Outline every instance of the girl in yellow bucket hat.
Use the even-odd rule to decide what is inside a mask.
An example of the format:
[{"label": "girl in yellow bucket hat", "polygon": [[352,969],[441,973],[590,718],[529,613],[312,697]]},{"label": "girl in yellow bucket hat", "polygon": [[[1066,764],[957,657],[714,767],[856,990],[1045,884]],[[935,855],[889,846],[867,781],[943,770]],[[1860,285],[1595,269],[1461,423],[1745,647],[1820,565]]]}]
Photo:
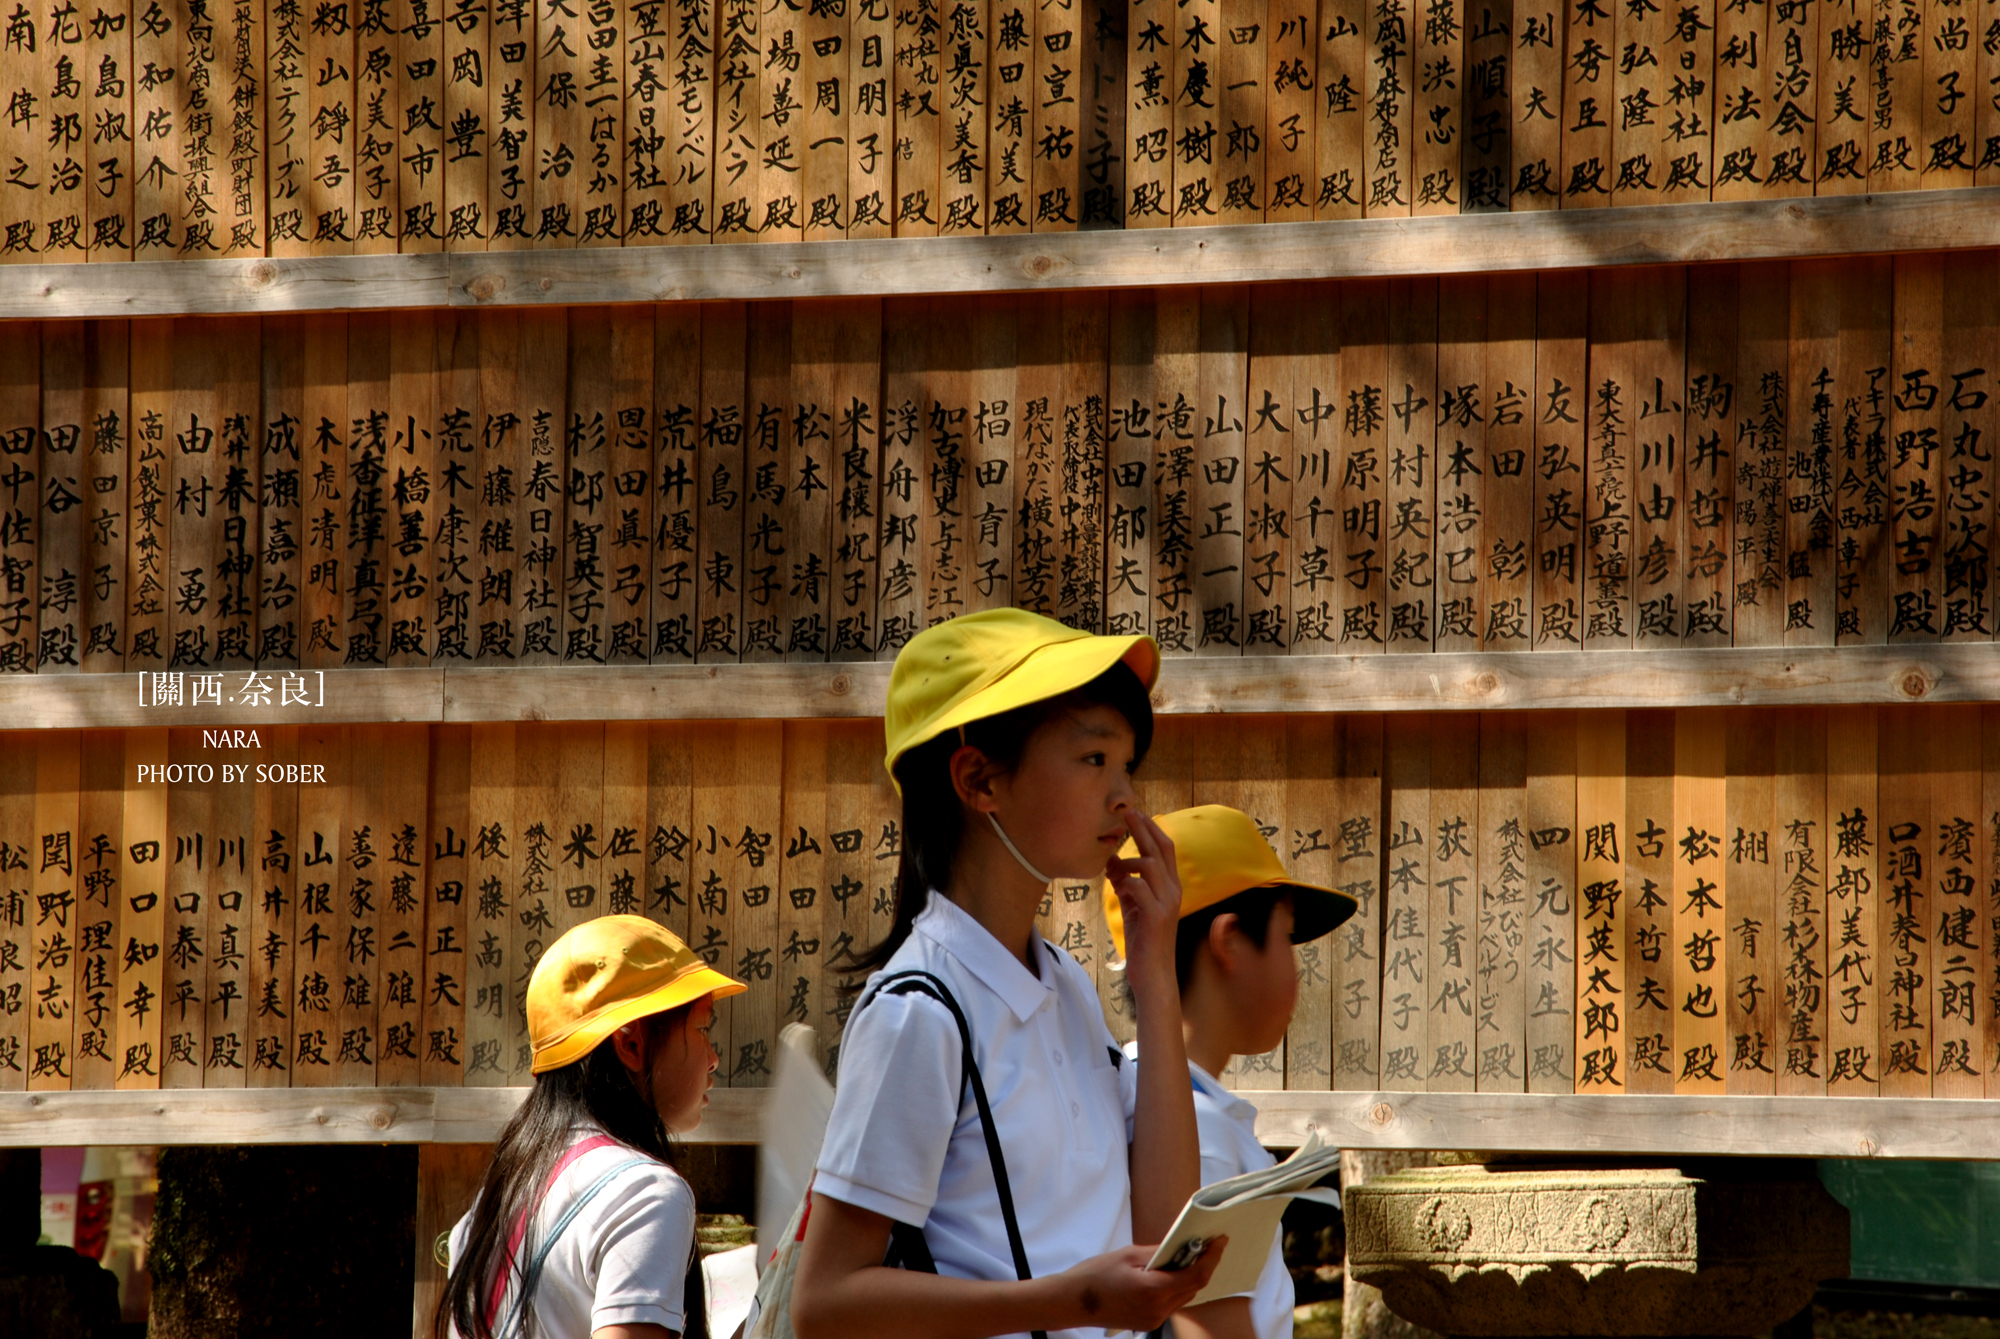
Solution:
[{"label": "girl in yellow bucket hat", "polygon": [[476,1202],[450,1233],[450,1277],[433,1325],[437,1339],[606,1339],[706,1339],[693,1192],[674,1167],[671,1138],[698,1126],[718,1059],[707,1035],[716,1002],[748,988],[713,968],[672,933],[637,915],[613,915],[586,922],[563,934],[534,965],[525,1002],[535,1086],[502,1133]]},{"label": "girl in yellow bucket hat", "polygon": [[[1153,1329],[1201,1289],[1220,1257],[1219,1245],[1192,1268],[1172,1274],[1144,1267],[1200,1177],[1193,1108],[1186,1078],[1173,950],[1180,895],[1171,840],[1140,811],[1130,777],[1151,744],[1150,691],[1160,658],[1150,638],[1093,636],[1014,608],[954,617],[912,638],[893,666],[886,711],[887,767],[903,799],[903,839],[892,930],[857,966],[875,974],[861,990],[840,1043],[838,1088],[807,1207],[789,1318],[800,1339],[965,1339],[1033,1333],[1066,1339]],[[1091,977],[1065,951],[1038,938],[1033,925],[1052,882],[1109,879],[1119,900],[1146,1053],[1174,1059],[1138,1074],[1112,1042]]]}]

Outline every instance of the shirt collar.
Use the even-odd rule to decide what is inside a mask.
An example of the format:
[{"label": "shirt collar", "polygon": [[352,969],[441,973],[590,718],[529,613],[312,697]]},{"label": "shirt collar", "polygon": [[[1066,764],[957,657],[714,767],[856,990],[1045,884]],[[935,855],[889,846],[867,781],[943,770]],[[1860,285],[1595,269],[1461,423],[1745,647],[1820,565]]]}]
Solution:
[{"label": "shirt collar", "polygon": [[[1041,978],[1031,973],[994,936],[954,902],[933,890],[926,906],[911,927],[941,947],[990,990],[1024,1023],[1052,993],[1047,977],[1055,965],[1049,961]],[[1039,955],[1044,952],[1039,934],[1030,930],[1029,952]]]},{"label": "shirt collar", "polygon": [[1189,1066],[1196,1089],[1209,1097],[1222,1113],[1234,1119],[1241,1119],[1247,1114],[1254,1120],[1256,1109],[1254,1104],[1238,1097],[1235,1092],[1224,1087],[1215,1077],[1208,1074],[1201,1066],[1190,1060]]}]

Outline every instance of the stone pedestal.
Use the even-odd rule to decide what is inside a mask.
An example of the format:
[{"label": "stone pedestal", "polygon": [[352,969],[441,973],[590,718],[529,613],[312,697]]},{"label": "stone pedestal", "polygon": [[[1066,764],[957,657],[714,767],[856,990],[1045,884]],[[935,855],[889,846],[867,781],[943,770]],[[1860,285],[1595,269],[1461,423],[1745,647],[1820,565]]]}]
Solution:
[{"label": "stone pedestal", "polygon": [[1848,1274],[1848,1212],[1821,1187],[1807,1164],[1717,1163],[1711,1165],[1610,1170],[1499,1165],[1413,1168],[1368,1181],[1344,1194],[1351,1276],[1380,1290],[1391,1310],[1416,1325],[1448,1335],[1501,1339],[1529,1336],[1742,1336],[1762,1333],[1803,1310],[1820,1281]]},{"label": "stone pedestal", "polygon": [[[1350,1241],[1343,1260],[1342,1339],[1441,1339],[1432,1332],[1403,1319],[1388,1307],[1379,1289],[1359,1281],[1353,1272]],[[1436,1166],[1442,1159],[1434,1152],[1398,1150],[1343,1150],[1340,1181],[1343,1197],[1351,1197],[1353,1189],[1407,1168]]]}]

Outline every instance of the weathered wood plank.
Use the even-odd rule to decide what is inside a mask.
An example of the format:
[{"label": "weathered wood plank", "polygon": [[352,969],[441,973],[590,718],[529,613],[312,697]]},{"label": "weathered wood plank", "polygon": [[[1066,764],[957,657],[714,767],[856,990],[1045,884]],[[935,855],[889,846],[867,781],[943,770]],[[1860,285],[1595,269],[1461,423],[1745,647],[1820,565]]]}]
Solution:
[{"label": "weathered wood plank", "polygon": [[[0,1147],[62,1146],[105,1142],[151,1144],[491,1143],[529,1090],[519,1086],[494,1088],[196,1089],[157,1091],[79,1091],[67,1093],[10,1093],[0,1098]],[[755,1143],[760,1132],[763,1093],[759,1090],[717,1088],[699,1129],[679,1137],[683,1143]]]},{"label": "weathered wood plank", "polygon": [[1780,1154],[1788,1156],[1989,1159],[2000,1157],[1987,1102],[1961,1099],[1920,1099],[1640,1096],[1246,1091],[1235,1094],[1259,1107],[1259,1141],[1280,1147],[1298,1144],[1311,1128],[1340,1147],[1426,1149],[1450,1147],[1500,1151],[1550,1150],[1629,1153]]},{"label": "weathered wood plank", "polygon": [[[370,670],[330,670],[325,673],[324,706],[238,707],[227,701],[244,677],[244,671],[222,671],[224,705],[154,708],[141,705],[141,673],[14,676],[0,682],[0,716],[13,728],[128,728],[144,726],[210,726],[262,724],[312,725],[377,721],[442,721],[445,671],[435,666]],[[320,701],[318,671],[304,671],[306,691]],[[275,683],[281,674],[298,675],[296,671],[265,672],[265,677]]]},{"label": "weathered wood plank", "polygon": [[1833,655],[1758,650],[1430,654],[1264,658],[1253,657],[1202,666],[1198,673],[1169,673],[1157,688],[1156,708],[1164,713],[1285,712],[1335,707],[1346,711],[1486,709],[1566,706],[1581,709],[1675,705],[1796,705],[1831,701],[1922,702],[1988,700],[2000,686],[2000,658],[1980,655],[1978,649],[1932,646],[1901,658],[1874,654],[1866,667],[1851,650]]},{"label": "weathered wood plank", "polygon": [[[1966,1099],[1922,1099],[1636,1096],[1238,1090],[1258,1108],[1260,1141],[1278,1147],[1296,1144],[1313,1128],[1339,1146],[1357,1148],[1475,1148],[1491,1150],[2000,1160],[2000,1136],[1987,1101]],[[155,1092],[86,1091],[0,1094],[0,1147],[127,1144],[491,1143],[528,1089],[508,1088],[199,1089]],[[700,1128],[681,1137],[687,1143],[754,1143],[760,1132],[765,1090],[716,1088]]]},{"label": "weathered wood plank", "polygon": [[[1693,649],[1636,652],[1438,653],[1226,657],[1170,671],[1154,694],[1162,714],[1404,711],[1940,703],[2000,701],[2000,659],[1981,643],[1890,647]],[[854,664],[674,665],[586,667],[423,667],[325,671],[324,705],[254,708],[233,705],[143,706],[137,674],[11,676],[0,680],[0,717],[16,728],[101,728],[292,725],[401,721],[453,722],[648,719],[870,718],[882,715],[890,662]],[[318,678],[308,671],[307,689],[319,698]],[[235,672],[225,672],[225,698]]]},{"label": "weathered wood plank", "polygon": [[[437,1089],[272,1089],[189,1088],[157,1091],[78,1091],[67,1093],[9,1093],[0,1105],[0,1146],[54,1146],[106,1142],[162,1144],[303,1144],[428,1141],[432,1136]],[[517,1105],[525,1089],[513,1089],[513,1104]],[[496,1091],[467,1089],[467,1097]]]},{"label": "weathered wood plank", "polygon": [[451,301],[485,305],[939,293],[1198,284],[1683,263],[1979,247],[2000,243],[1999,188],[1958,191],[1663,206],[1638,212],[1594,211],[1559,220],[1531,212],[1060,234],[874,240],[676,250],[629,248],[560,256],[471,254],[451,258]]},{"label": "weathered wood plank", "polygon": [[1591,211],[1560,219],[1533,212],[1162,229],[711,246],[695,250],[643,247],[567,251],[335,256],[136,262],[114,268],[81,264],[23,264],[0,272],[0,319],[55,319],[482,306],[1021,291],[1489,272],[1915,252],[2000,245],[2000,186],[1963,190],[1671,205],[1637,211]]},{"label": "weathered wood plank", "polygon": [[13,265],[0,280],[0,319],[164,316],[202,314],[268,314],[291,311],[346,310],[443,306],[449,282],[445,256],[436,253],[282,258],[251,257],[198,261],[141,261],[112,268],[82,264]]},{"label": "weathered wood plank", "polygon": [[[430,1091],[434,1101],[430,1140],[439,1143],[492,1142],[529,1090],[524,1087],[505,1088],[465,1089],[436,1088]],[[696,1130],[677,1136],[682,1143],[755,1143],[760,1138],[766,1089],[717,1087],[711,1089],[701,1124]]]}]

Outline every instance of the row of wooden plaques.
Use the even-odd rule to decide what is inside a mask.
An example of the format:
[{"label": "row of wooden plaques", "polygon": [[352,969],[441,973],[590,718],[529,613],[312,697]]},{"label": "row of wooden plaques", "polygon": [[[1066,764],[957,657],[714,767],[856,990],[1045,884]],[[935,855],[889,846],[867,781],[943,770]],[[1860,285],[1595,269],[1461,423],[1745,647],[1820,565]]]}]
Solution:
[{"label": "row of wooden plaques", "polygon": [[278,705],[296,671],[366,666],[651,664],[888,659],[921,627],[969,610],[1016,604],[1090,630],[1152,634],[1170,656],[1844,646],[1992,639],[1996,441],[2000,422],[2000,257],[1979,251],[1850,260],[1040,295],[0,325],[0,671],[143,671],[148,703]]},{"label": "row of wooden plaques", "polygon": [[2000,74],[2000,44],[1953,0],[1675,0],[1674,4],[1512,0],[924,0],[765,5],[753,0],[221,0],[19,0],[3,22],[0,137],[0,262],[321,255],[1074,231],[1872,193],[2000,182],[2000,126],[1989,91]]},{"label": "row of wooden plaques", "polygon": [[[1981,1097],[2000,1076],[2000,707],[1936,707],[1243,717],[1227,725],[1168,716],[1139,774],[1140,802],[1155,811],[1226,802],[1253,815],[1295,878],[1349,893],[1361,912],[1328,937],[1298,946],[1299,1006],[1285,1043],[1233,1066],[1226,1080],[1243,1088]],[[42,731],[0,738],[0,1089],[519,1084],[529,1081],[522,992],[537,957],[569,926],[608,912],[653,916],[751,989],[718,1011],[722,1083],[765,1084],[781,1026],[812,1024],[831,1072],[849,1007],[842,966],[890,924],[902,815],[882,771],[879,721],[278,727],[221,739],[198,730]],[[1114,1032],[1132,1035],[1096,885],[1057,883],[1044,899],[1040,929],[1098,979]]]}]

